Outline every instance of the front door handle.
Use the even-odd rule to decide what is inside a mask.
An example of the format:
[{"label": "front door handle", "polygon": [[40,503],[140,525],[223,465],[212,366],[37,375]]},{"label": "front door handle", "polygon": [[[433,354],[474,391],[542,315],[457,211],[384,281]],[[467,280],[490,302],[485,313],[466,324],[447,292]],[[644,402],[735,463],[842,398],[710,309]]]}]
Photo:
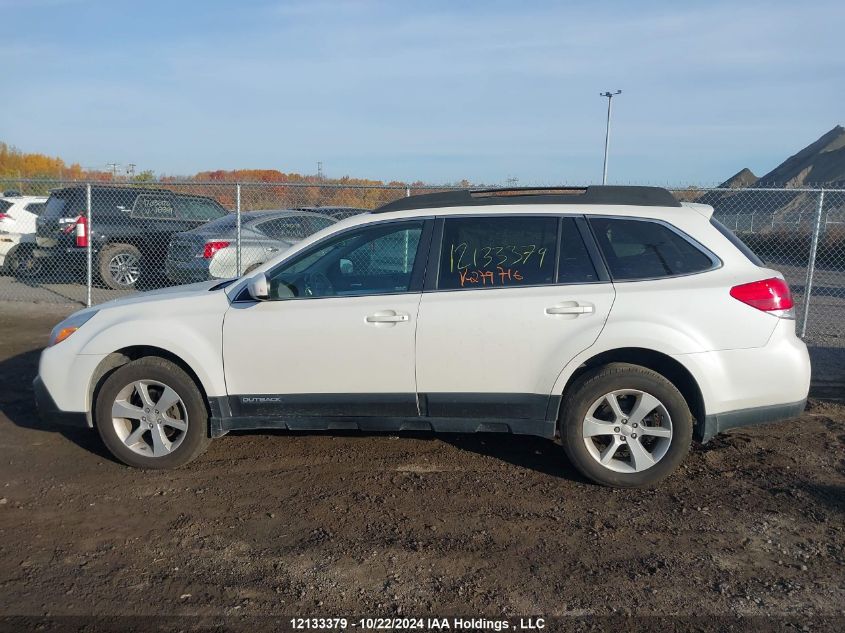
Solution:
[{"label": "front door handle", "polygon": [[568,305],[566,306],[554,306],[546,308],[545,313],[551,315],[577,315],[594,313],[596,308],[592,305]]},{"label": "front door handle", "polygon": [[409,321],[409,314],[399,314],[392,311],[386,311],[383,313],[378,313],[366,316],[366,322],[375,324],[384,323],[396,323]]}]

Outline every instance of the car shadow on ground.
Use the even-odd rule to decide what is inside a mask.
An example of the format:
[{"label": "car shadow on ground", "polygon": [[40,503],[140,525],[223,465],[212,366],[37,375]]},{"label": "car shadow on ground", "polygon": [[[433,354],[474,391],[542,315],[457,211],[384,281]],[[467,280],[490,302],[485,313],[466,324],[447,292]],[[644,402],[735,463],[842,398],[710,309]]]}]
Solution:
[{"label": "car shadow on ground", "polygon": [[484,433],[470,434],[411,431],[401,433],[339,430],[333,431],[293,431],[281,429],[269,429],[265,430],[242,430],[229,432],[229,436],[320,437],[337,437],[352,438],[365,442],[367,438],[392,437],[425,441],[437,441],[442,442],[460,450],[499,460],[521,468],[529,469],[549,476],[566,479],[581,483],[590,483],[587,479],[581,476],[569,462],[566,455],[560,446],[547,439],[524,435],[512,435],[504,433]]},{"label": "car shadow on ground", "polygon": [[437,438],[461,450],[497,459],[518,467],[532,470],[550,476],[587,484],[591,483],[579,473],[570,463],[562,447],[549,440],[539,437],[503,434],[455,434],[442,434]]},{"label": "car shadow on ground", "polygon": [[32,387],[32,380],[37,375],[38,360],[41,350],[32,350],[0,361],[0,382],[6,386],[0,393],[0,412],[14,424],[22,428],[58,433],[81,448],[105,459],[116,462],[103,444],[98,434],[92,429],[58,425],[43,421],[40,416],[36,407]]}]

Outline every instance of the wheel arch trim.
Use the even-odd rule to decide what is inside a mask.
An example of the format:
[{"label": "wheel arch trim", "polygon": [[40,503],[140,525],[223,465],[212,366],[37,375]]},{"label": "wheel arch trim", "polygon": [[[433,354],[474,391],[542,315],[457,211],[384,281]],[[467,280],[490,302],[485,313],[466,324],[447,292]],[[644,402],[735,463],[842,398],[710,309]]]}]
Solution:
[{"label": "wheel arch trim", "polygon": [[552,395],[562,394],[561,403],[566,399],[566,392],[584,372],[594,368],[615,362],[641,366],[653,370],[667,379],[681,392],[689,407],[694,419],[694,434],[697,440],[702,437],[707,414],[705,395],[702,391],[702,382],[695,374],[693,369],[679,360],[679,356],[664,350],[660,350],[634,345],[604,349],[590,348],[580,354],[563,368],[555,384]]}]

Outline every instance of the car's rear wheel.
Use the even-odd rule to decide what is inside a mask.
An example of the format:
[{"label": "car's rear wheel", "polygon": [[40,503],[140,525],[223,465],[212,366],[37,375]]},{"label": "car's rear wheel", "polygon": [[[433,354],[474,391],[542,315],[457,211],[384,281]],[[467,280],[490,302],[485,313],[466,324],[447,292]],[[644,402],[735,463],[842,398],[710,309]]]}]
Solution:
[{"label": "car's rear wheel", "polygon": [[561,436],[569,459],[583,475],[600,484],[619,487],[638,487],[654,485],[673,472],[688,453],[692,437],[692,416],[684,397],[670,381],[655,371],[636,365],[615,363],[588,372],[577,381],[566,395],[561,414]]},{"label": "car's rear wheel", "polygon": [[110,288],[118,290],[125,290],[134,289],[141,275],[141,255],[138,248],[130,244],[116,243],[103,248],[99,256],[99,274],[104,284]]},{"label": "car's rear wheel", "polygon": [[119,460],[131,466],[148,469],[163,469],[180,467],[198,457],[208,447],[208,415],[202,395],[191,377],[176,364],[158,357],[145,357],[122,366],[109,375],[99,390],[95,410],[96,425],[103,442]]},{"label": "car's rear wheel", "polygon": [[39,274],[41,270],[41,264],[40,260],[34,257],[33,248],[27,245],[17,245],[7,256],[6,267],[9,274],[23,278],[28,278],[33,277]]}]

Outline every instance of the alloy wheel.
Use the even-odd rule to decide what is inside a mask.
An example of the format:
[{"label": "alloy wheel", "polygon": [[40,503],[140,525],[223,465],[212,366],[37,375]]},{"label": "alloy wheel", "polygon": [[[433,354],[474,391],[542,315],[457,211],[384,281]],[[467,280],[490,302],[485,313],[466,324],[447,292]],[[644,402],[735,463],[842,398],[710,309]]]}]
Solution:
[{"label": "alloy wheel", "polygon": [[184,440],[188,427],[188,416],[185,404],[177,392],[166,384],[153,380],[138,380],[127,385],[119,391],[112,406],[112,420],[117,437],[132,451],[143,456],[161,457],[172,453]]},{"label": "alloy wheel", "polygon": [[590,406],[582,424],[582,436],[589,453],[602,466],[615,472],[626,473],[640,472],[652,467],[665,456],[672,442],[673,431],[671,418],[665,405],[655,396],[637,389],[614,390],[600,397]]},{"label": "alloy wheel", "polygon": [[109,260],[108,267],[109,272],[113,280],[117,283],[123,286],[132,286],[139,280],[140,272],[139,259],[134,254],[128,253],[118,253]]}]

